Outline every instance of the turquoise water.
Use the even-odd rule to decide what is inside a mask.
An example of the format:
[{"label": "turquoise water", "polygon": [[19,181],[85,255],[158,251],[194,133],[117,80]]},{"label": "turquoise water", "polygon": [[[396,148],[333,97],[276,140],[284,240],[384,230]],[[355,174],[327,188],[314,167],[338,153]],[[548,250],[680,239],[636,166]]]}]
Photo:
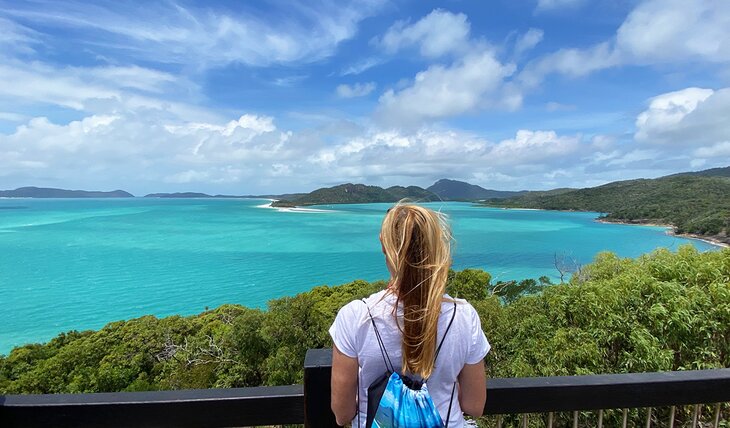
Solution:
[{"label": "turquoise water", "polygon": [[[262,200],[166,199],[116,199],[84,200],[0,199],[0,353],[7,353],[13,346],[35,341],[46,341],[60,332],[75,329],[96,329],[111,321],[144,315],[193,314],[228,302],[263,308],[269,299],[295,294],[322,284],[338,284],[357,279],[375,280],[388,277],[378,241],[379,224],[389,204],[340,205],[322,208],[328,212],[284,212],[260,207]],[[566,254],[586,264],[601,250],[612,250],[623,256],[636,256],[662,246],[672,248],[689,241],[702,250],[713,248],[708,244],[665,235],[663,228],[600,224],[594,221],[595,214],[480,208],[467,203],[435,203],[426,205],[450,214],[456,241],[454,268],[478,267],[487,270],[498,279],[520,279],[547,275],[555,277],[554,254]]]}]

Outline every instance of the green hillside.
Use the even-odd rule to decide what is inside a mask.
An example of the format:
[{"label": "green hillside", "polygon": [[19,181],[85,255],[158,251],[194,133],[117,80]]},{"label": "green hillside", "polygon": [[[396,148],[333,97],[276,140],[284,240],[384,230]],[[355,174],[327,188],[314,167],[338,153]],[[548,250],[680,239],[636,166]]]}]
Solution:
[{"label": "green hillside", "polygon": [[674,225],[677,233],[689,233],[712,237],[725,242],[729,241],[727,234],[730,229],[730,178],[719,176],[710,176],[681,174],[654,179],[642,179],[614,182],[601,186],[576,190],[555,194],[530,193],[519,197],[505,200],[492,199],[486,203],[491,206],[567,210],[593,211],[604,213],[602,218],[609,221],[619,221],[637,223],[657,223]]},{"label": "green hillside", "polygon": [[354,184],[348,183],[328,188],[321,188],[297,198],[289,200],[280,200],[271,204],[275,207],[284,207],[331,204],[373,203],[378,202],[395,202],[405,198],[420,202],[435,201],[439,198],[431,192],[416,186],[411,186],[407,187],[397,186],[390,187],[386,189],[376,186],[370,186],[362,184]]},{"label": "green hillside", "polygon": [[524,191],[502,191],[487,189],[480,186],[460,181],[447,179],[441,179],[426,189],[436,194],[443,200],[468,201],[495,198],[506,198],[518,196],[525,193]]}]

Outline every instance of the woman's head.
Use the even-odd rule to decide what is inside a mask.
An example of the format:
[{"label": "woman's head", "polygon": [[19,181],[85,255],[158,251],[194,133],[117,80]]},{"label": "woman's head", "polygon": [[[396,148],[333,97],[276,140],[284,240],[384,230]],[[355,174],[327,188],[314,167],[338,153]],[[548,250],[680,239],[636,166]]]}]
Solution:
[{"label": "woman's head", "polygon": [[436,341],[438,320],[450,264],[451,234],[444,215],[423,207],[407,203],[400,202],[389,210],[383,221],[380,236],[388,267],[391,273],[391,288],[398,301],[403,307],[403,371],[426,377],[430,376],[433,369]]}]

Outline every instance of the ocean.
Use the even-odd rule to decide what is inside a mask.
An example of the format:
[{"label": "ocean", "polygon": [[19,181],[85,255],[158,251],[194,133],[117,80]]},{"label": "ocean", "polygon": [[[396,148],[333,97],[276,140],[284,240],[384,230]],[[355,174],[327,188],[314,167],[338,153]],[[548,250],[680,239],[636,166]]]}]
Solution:
[{"label": "ocean", "polygon": [[[317,285],[336,285],[357,279],[374,280],[388,278],[378,239],[380,222],[390,204],[356,204],[313,207],[314,211],[282,211],[261,207],[268,201],[249,199],[132,199],[0,199],[0,353],[7,353],[15,345],[49,340],[62,331],[100,328],[108,322],[151,314],[161,317],[174,314],[191,315],[227,303],[264,308],[268,300],[305,291]],[[430,203],[425,205],[449,214],[456,243],[453,256],[455,269],[480,268],[489,271],[495,280],[534,278],[544,275],[556,279],[555,256],[588,264],[598,252],[608,250],[630,258],[663,246],[673,249],[689,241],[702,251],[716,248],[708,243],[666,235],[664,228],[596,223],[596,213],[509,210],[481,207],[468,203]]]}]

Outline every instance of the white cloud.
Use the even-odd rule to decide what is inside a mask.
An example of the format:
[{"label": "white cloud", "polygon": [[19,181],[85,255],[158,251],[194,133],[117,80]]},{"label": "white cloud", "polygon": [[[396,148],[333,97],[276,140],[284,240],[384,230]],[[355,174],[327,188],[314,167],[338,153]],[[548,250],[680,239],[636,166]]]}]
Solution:
[{"label": "white cloud", "polygon": [[667,142],[667,139],[659,137],[666,132],[672,133],[688,115],[697,109],[698,105],[706,100],[715,92],[711,89],[693,88],[687,88],[683,90],[662,94],[651,99],[648,109],[639,114],[636,120],[637,131],[634,137],[639,141],[647,141],[653,143],[660,143]]},{"label": "white cloud", "polygon": [[544,34],[543,30],[535,28],[530,28],[527,32],[519,37],[515,43],[514,51],[515,50],[515,55],[519,55],[530,50],[542,41]]},{"label": "white cloud", "polygon": [[727,119],[730,115],[730,87],[716,90],[692,87],[659,95],[650,100],[647,109],[637,115],[635,140],[639,143],[661,147],[662,152],[656,155],[656,159],[684,159],[684,164],[689,163],[692,169],[710,162],[713,166],[726,166],[730,155],[730,123]]},{"label": "white cloud", "polygon": [[376,115],[383,123],[395,125],[417,124],[423,121],[445,118],[487,107],[515,108],[521,104],[521,94],[511,92],[504,84],[504,80],[514,72],[514,65],[500,63],[492,50],[485,49],[469,54],[451,66],[433,65],[416,75],[412,85],[399,91],[388,90],[380,98]]},{"label": "white cloud", "polygon": [[514,138],[494,143],[473,134],[453,130],[421,129],[413,132],[372,130],[360,136],[346,140],[339,144],[320,149],[307,159],[319,173],[332,178],[336,182],[356,181],[377,182],[385,177],[403,184],[418,182],[429,185],[437,179],[447,177],[459,177],[480,183],[497,182],[511,186],[528,185],[522,178],[526,175],[545,173],[554,169],[574,165],[586,154],[579,136],[561,136],[552,131],[519,130]]},{"label": "white cloud", "polygon": [[24,115],[20,114],[11,112],[4,112],[0,111],[0,121],[17,122],[24,121],[28,119],[29,118]]},{"label": "white cloud", "polygon": [[86,32],[84,38],[75,40],[92,48],[99,45],[142,60],[190,65],[196,67],[207,67],[238,63],[257,66],[275,64],[316,61],[332,54],[339,43],[350,38],[356,33],[359,22],[372,14],[383,4],[380,0],[347,4],[314,2],[298,3],[295,8],[284,4],[278,12],[265,15],[249,11],[234,14],[212,9],[185,5],[174,2],[151,3],[142,8],[118,2],[103,3],[41,1],[30,4],[14,4],[0,13],[9,17],[20,18],[34,26],[72,28]]},{"label": "white cloud", "polygon": [[706,159],[693,159],[690,163],[690,167],[693,168],[699,168],[703,166],[707,163]]},{"label": "white cloud", "polygon": [[198,186],[208,184],[238,186],[243,182],[251,183],[260,178],[282,175],[288,162],[303,157],[304,148],[296,148],[288,142],[292,133],[279,131],[269,116],[244,115],[226,124],[184,122],[179,119],[173,122],[164,111],[152,109],[136,109],[113,115],[93,115],[65,124],[56,124],[43,117],[35,118],[20,126],[11,135],[0,135],[0,169],[6,183],[13,182],[19,185],[33,184],[86,186],[90,183],[109,188],[118,188],[127,183],[134,187],[159,188],[160,183]]},{"label": "white cloud", "polygon": [[294,75],[292,76],[280,77],[273,80],[272,83],[276,86],[285,87],[289,87],[294,85],[310,77],[306,75]]},{"label": "white cloud", "polygon": [[653,150],[649,150],[635,149],[622,154],[621,156],[611,158],[606,163],[606,165],[613,166],[623,166],[651,160],[657,160],[660,156],[660,152]]},{"label": "white cloud", "polygon": [[342,76],[353,75],[357,75],[362,73],[370,69],[383,63],[385,60],[375,57],[369,57],[350,65],[342,70],[340,74]]},{"label": "white cloud", "polygon": [[545,163],[552,159],[559,159],[572,162],[576,159],[572,156],[580,149],[580,138],[576,136],[559,136],[555,131],[541,131],[519,130],[516,134],[515,138],[503,140],[493,147],[488,156],[490,162],[498,164],[510,165],[536,163]]},{"label": "white cloud", "polygon": [[417,46],[422,56],[429,58],[435,58],[446,55],[452,55],[463,51],[468,48],[470,27],[466,15],[461,13],[457,14],[440,9],[436,9],[412,25],[405,21],[400,21],[394,24],[378,42],[387,52],[391,54],[408,47]]},{"label": "white cloud", "polygon": [[711,62],[730,62],[730,2],[719,0],[648,0],[638,5],[629,15],[617,32],[616,41],[617,48],[627,57],[626,61],[637,63],[671,62],[696,59]]},{"label": "white cloud", "polygon": [[174,88],[196,88],[189,81],[171,74],[137,66],[116,67],[55,67],[39,62],[29,62],[7,61],[0,65],[0,81],[13,82],[13,84],[0,85],[0,100],[5,98],[10,106],[21,102],[53,104],[77,110],[83,110],[91,100],[120,99],[130,90],[129,95],[137,93],[158,95]]},{"label": "white cloud", "polygon": [[584,76],[593,72],[622,65],[648,65],[669,63],[680,64],[690,61],[700,61],[708,63],[730,63],[730,2],[724,1],[689,0],[643,0],[633,9],[612,38],[585,48],[564,48],[535,60],[528,64],[520,75],[520,80],[530,88],[539,85],[547,74],[557,73],[573,77]]},{"label": "white cloud", "polygon": [[579,77],[587,75],[595,71],[615,66],[620,64],[620,58],[609,42],[603,42],[586,49],[565,48],[544,56],[529,63],[520,74],[520,80],[528,87],[538,86],[547,74],[558,73],[574,77]]},{"label": "white cloud", "polygon": [[702,147],[694,151],[694,155],[698,157],[705,158],[718,158],[723,157],[730,160],[730,141],[724,141],[712,145],[707,147]]},{"label": "white cloud", "polygon": [[546,103],[545,107],[548,112],[566,111],[575,110],[577,106],[570,104],[564,104],[556,102],[551,101],[551,102]]},{"label": "white cloud", "polygon": [[373,82],[369,82],[365,83],[356,83],[352,85],[342,84],[337,86],[336,91],[337,95],[342,98],[348,98],[361,97],[366,96],[376,89],[376,84]]},{"label": "white cloud", "polygon": [[0,54],[9,52],[14,53],[21,53],[26,54],[34,51],[33,46],[39,43],[40,34],[31,29],[13,21],[0,16]]},{"label": "white cloud", "polygon": [[538,0],[537,4],[536,11],[546,11],[565,8],[571,8],[576,7],[584,3],[584,0]]}]

